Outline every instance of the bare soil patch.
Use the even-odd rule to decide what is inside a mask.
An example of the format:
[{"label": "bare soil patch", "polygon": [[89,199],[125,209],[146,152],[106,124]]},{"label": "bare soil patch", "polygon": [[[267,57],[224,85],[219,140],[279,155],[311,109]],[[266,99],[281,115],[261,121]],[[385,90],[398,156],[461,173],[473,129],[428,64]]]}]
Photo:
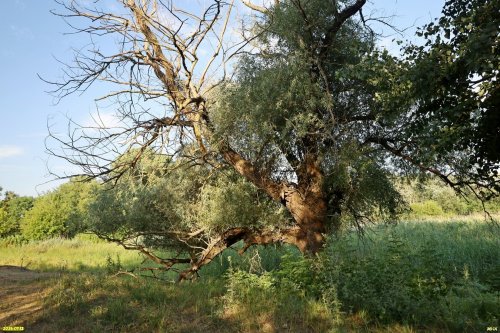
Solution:
[{"label": "bare soil patch", "polygon": [[42,309],[42,300],[48,293],[50,289],[45,281],[49,278],[55,275],[52,273],[46,273],[33,271],[23,267],[5,265],[0,267],[0,327],[7,326],[24,326],[26,327],[40,316]]}]

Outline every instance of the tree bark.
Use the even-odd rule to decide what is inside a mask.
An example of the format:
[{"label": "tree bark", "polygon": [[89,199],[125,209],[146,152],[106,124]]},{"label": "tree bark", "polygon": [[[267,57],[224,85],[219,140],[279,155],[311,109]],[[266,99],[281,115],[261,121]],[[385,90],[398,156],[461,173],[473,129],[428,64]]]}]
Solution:
[{"label": "tree bark", "polygon": [[308,192],[304,197],[296,188],[285,193],[285,206],[291,214],[300,230],[296,237],[296,244],[302,253],[310,254],[314,254],[321,250],[324,244],[325,239],[323,234],[326,232],[326,219],[327,205],[323,193],[316,193]]},{"label": "tree bark", "polygon": [[325,195],[322,188],[323,177],[320,168],[317,167],[317,158],[310,158],[303,166],[304,173],[301,177],[299,187],[286,183],[278,183],[274,181],[267,175],[262,173],[249,161],[245,159],[239,154],[227,145],[222,152],[224,158],[234,169],[257,187],[265,192],[274,200],[282,203],[291,214],[295,222],[299,229],[295,236],[296,238],[293,243],[304,253],[313,254],[318,252],[322,247],[324,243],[324,237],[323,235],[326,231],[326,217],[327,207]]}]

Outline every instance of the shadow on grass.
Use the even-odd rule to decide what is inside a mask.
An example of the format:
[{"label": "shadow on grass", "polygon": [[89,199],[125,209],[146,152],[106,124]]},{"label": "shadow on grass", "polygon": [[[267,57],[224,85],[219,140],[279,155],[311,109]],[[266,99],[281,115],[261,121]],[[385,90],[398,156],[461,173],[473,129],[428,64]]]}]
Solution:
[{"label": "shadow on grass", "polygon": [[29,325],[29,330],[41,332],[203,332],[325,332],[332,327],[332,321],[327,310],[302,298],[282,299],[278,303],[272,294],[263,294],[256,290],[254,299],[236,303],[227,303],[227,291],[224,279],[202,279],[198,281],[175,284],[144,278],[137,279],[127,276],[111,276],[101,273],[66,273],[57,278],[47,281],[50,289],[43,301],[43,310]]},{"label": "shadow on grass", "polygon": [[[489,318],[483,319],[485,311],[478,310],[478,303],[495,305],[493,297],[497,287],[499,231],[486,224],[454,223],[401,223],[395,227],[381,227],[362,245],[354,236],[333,240],[322,255],[329,257],[325,273],[338,293],[343,318],[336,322],[331,311],[315,300],[285,292],[279,299],[273,288],[257,293],[253,287],[248,300],[237,296],[230,302],[224,273],[231,267],[252,271],[255,264],[265,271],[281,268],[282,254],[289,254],[290,249],[283,247],[258,248],[254,251],[249,250],[246,257],[239,257],[232,251],[228,251],[201,272],[202,279],[194,283],[175,284],[146,278],[135,279],[125,275],[113,276],[113,271],[135,267],[140,261],[122,254],[112,254],[107,261],[90,261],[99,264],[86,265],[82,255],[74,256],[88,251],[83,242],[81,251],[67,254],[65,258],[74,258],[68,266],[52,265],[39,266],[42,271],[54,273],[44,283],[46,293],[38,297],[42,307],[26,329],[38,332],[129,332],[133,331],[158,332],[350,332],[358,331],[397,332],[418,332],[402,323],[409,322],[432,332],[465,331],[497,324]],[[294,271],[290,271],[290,277],[301,282]],[[471,322],[459,323],[464,318],[470,318]],[[380,320],[381,309],[387,315]],[[424,327],[422,318],[429,321]]]},{"label": "shadow on grass", "polygon": [[30,327],[36,331],[77,332],[101,332],[105,331],[124,332],[235,332],[239,331],[238,325],[220,317],[222,307],[221,298],[224,289],[220,282],[201,283],[171,284],[159,281],[132,278],[123,276],[119,277],[114,277],[96,273],[70,274],[64,275],[53,284],[52,289],[43,302],[43,313]]}]

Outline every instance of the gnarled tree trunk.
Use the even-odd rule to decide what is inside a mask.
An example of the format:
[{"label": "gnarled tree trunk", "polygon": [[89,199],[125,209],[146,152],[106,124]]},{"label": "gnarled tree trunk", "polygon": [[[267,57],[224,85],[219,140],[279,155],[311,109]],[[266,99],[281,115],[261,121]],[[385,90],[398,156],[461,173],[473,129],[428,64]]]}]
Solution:
[{"label": "gnarled tree trunk", "polygon": [[286,206],[292,215],[297,225],[300,229],[300,233],[298,233],[295,245],[304,253],[314,254],[322,248],[324,241],[324,237],[323,235],[326,231],[326,214],[327,208],[324,196],[308,193],[303,197],[296,189],[288,197],[286,201]]}]

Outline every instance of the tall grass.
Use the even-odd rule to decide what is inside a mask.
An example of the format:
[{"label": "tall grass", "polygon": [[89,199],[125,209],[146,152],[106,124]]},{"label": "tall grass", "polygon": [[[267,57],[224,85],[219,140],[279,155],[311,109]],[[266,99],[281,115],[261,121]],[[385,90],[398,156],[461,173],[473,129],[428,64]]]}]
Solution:
[{"label": "tall grass", "polygon": [[395,250],[397,248],[406,256],[424,256],[432,254],[441,266],[449,268],[454,271],[460,271],[467,270],[471,278],[480,278],[486,274],[492,269],[500,265],[500,227],[492,223],[483,221],[449,220],[451,221],[413,221],[401,222],[395,226],[389,225],[380,225],[368,230],[361,239],[354,233],[349,233],[338,239],[332,238],[327,249],[332,256],[345,256],[354,251],[358,256],[373,257],[385,257],[390,254],[391,249]]},{"label": "tall grass", "polygon": [[[500,304],[500,234],[498,226],[482,222],[403,222],[395,226],[380,225],[373,228],[361,239],[353,232],[330,239],[327,247],[319,258],[311,259],[303,258],[292,250],[280,259],[278,267],[270,271],[251,274],[239,268],[229,271],[229,295],[237,308],[243,302],[254,313],[259,314],[257,299],[262,299],[277,314],[276,321],[286,321],[290,317],[278,315],[285,313],[297,313],[286,299],[294,299],[294,304],[307,304],[307,299],[320,307],[326,306],[331,320],[328,324],[339,329],[349,327],[354,330],[374,330],[380,327],[404,325],[397,329],[413,328],[424,331],[479,332],[498,325]],[[308,322],[304,317],[302,323]]]},{"label": "tall grass", "polygon": [[361,239],[353,231],[330,239],[324,252],[316,258],[303,258],[295,248],[287,246],[255,247],[240,257],[234,249],[229,249],[202,270],[196,282],[177,285],[153,279],[135,279],[129,276],[108,274],[110,266],[129,268],[141,264],[142,258],[135,253],[87,236],[80,236],[73,240],[56,239],[17,246],[0,246],[0,264],[25,265],[33,269],[85,272],[81,274],[66,274],[53,282],[41,316],[33,327],[41,327],[47,331],[96,331],[241,332],[481,332],[498,325],[500,304],[500,232],[498,227],[484,222],[463,221],[447,222],[412,221],[391,226],[379,225],[374,227]]},{"label": "tall grass", "polygon": [[323,284],[335,288],[342,310],[348,313],[366,312],[371,323],[407,323],[421,328],[438,327],[446,330],[469,332],[485,330],[489,326],[497,326],[500,315],[499,289],[498,278],[500,271],[500,234],[498,226],[483,222],[462,221],[448,222],[420,222],[402,222],[396,226],[378,226],[369,231],[364,239],[360,240],[351,233],[339,239],[332,239],[324,254],[321,269],[318,273],[323,276]]}]

